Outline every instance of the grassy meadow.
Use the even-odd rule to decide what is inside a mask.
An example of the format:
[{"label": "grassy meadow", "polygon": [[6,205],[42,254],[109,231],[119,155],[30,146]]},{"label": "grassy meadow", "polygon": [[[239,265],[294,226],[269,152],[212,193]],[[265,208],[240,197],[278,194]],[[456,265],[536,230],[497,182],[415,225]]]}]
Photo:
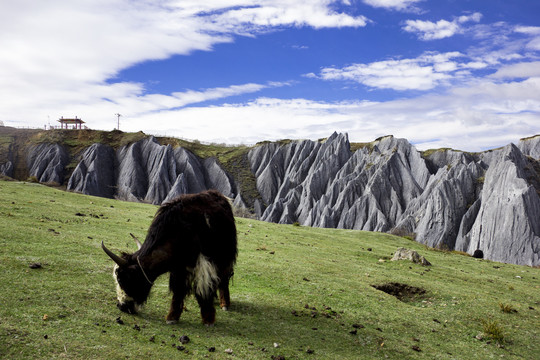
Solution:
[{"label": "grassy meadow", "polygon": [[[86,196],[32,183],[0,181],[0,359],[172,359],[414,359],[535,359],[540,353],[540,269],[479,260],[459,254],[432,250],[406,239],[386,234],[345,230],[321,229],[275,224],[237,218],[239,256],[231,291],[232,306],[229,312],[218,311],[216,325],[210,328],[202,326],[196,301],[190,297],[179,324],[166,326],[164,319],[170,302],[167,274],[157,280],[148,302],[139,315],[133,316],[117,311],[112,271],[113,263],[99,247],[102,240],[114,251],[134,251],[136,247],[129,235],[130,231],[143,240],[156,210],[155,206]],[[433,265],[426,267],[406,261],[390,261],[392,254],[400,247],[415,249]],[[386,288],[401,290],[399,294],[389,294],[373,287],[393,283]],[[182,344],[180,336],[189,336],[189,342]]]}]

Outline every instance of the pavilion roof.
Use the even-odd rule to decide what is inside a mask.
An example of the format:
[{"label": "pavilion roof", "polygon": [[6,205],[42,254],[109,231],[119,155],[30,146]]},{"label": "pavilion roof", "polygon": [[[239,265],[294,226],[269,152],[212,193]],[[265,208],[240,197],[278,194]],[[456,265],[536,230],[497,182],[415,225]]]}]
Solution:
[{"label": "pavilion roof", "polygon": [[61,118],[57,121],[59,122],[69,124],[81,124],[85,123],[82,119],[76,118]]}]

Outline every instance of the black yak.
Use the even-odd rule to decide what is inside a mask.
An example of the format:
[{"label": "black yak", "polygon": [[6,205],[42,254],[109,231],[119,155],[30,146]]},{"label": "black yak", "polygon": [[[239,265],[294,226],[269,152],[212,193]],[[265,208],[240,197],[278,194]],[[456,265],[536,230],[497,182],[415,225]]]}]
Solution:
[{"label": "black yak", "polygon": [[212,325],[215,321],[215,310],[213,302],[218,289],[221,308],[225,310],[230,306],[230,298],[228,286],[237,255],[237,240],[235,222],[229,200],[217,191],[211,190],[197,194],[183,195],[161,206],[158,210],[149,229],[143,245],[134,237],[139,248],[134,254],[122,253],[121,257],[108,250],[102,242],[102,248],[116,264],[113,273],[117,286],[118,308],[124,312],[135,314],[146,301],[155,279],[166,272],[170,273],[169,287],[173,295],[169,313],[166,317],[167,324],[177,323],[182,313],[186,295],[194,293],[200,307],[203,324]]}]

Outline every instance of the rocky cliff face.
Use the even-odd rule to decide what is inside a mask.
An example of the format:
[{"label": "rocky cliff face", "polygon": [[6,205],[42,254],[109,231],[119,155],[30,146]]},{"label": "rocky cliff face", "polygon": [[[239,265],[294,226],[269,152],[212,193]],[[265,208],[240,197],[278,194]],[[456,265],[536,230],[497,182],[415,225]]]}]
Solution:
[{"label": "rocky cliff face", "polygon": [[96,143],[85,150],[80,161],[68,181],[67,189],[90,195],[111,198],[115,195],[115,164],[116,160],[114,151],[111,147],[102,144]]},{"label": "rocky cliff face", "polygon": [[540,265],[540,202],[539,174],[534,171],[539,162],[527,157],[512,143],[496,153],[496,157],[485,174],[484,186],[475,206],[469,209],[468,220],[461,228],[456,240],[456,249],[471,253],[476,249],[482,249],[485,257],[496,261],[511,262],[529,265]]},{"label": "rocky cliff face", "polygon": [[450,150],[437,151],[424,158],[405,140],[392,137],[384,137],[351,154],[347,135],[334,134],[323,143],[308,141],[292,142],[282,146],[273,143],[255,147],[249,154],[252,170],[257,178],[257,187],[267,207],[261,215],[262,220],[283,223],[297,222],[307,226],[330,227],[376,231],[393,231],[400,234],[414,234],[416,241],[437,248],[466,251],[471,254],[477,249],[483,250],[486,258],[498,261],[530,265],[540,265],[540,166],[538,160],[540,137],[523,140],[517,146],[511,145],[501,149],[479,154],[471,154]]},{"label": "rocky cliff face", "polygon": [[[260,197],[245,205],[232,175],[226,172],[214,158],[200,159],[188,150],[159,144],[153,136],[116,149],[97,143],[87,148],[78,158],[78,164],[68,180],[67,189],[86,194],[159,204],[185,193],[194,193],[214,187],[233,199],[236,206],[252,208],[261,220],[288,224],[296,222],[308,226],[384,231],[414,236],[417,241],[436,248],[465,251],[471,254],[477,249],[482,250],[486,258],[498,261],[536,266],[540,264],[540,135],[500,149],[474,154],[451,150],[440,150],[421,155],[408,141],[390,136],[381,138],[352,152],[347,135],[335,133],[324,141],[293,141],[286,143],[268,143],[255,146],[248,151],[247,158]],[[65,149],[57,144],[42,144],[29,149],[27,159],[29,173],[41,182],[63,183],[66,165],[71,161]],[[0,170],[9,171],[7,162]]]},{"label": "rocky cliff face", "polygon": [[2,164],[0,164],[0,175],[8,176],[9,177],[13,177],[13,169],[14,171],[13,163],[9,160]]},{"label": "rocky cliff face", "polygon": [[212,158],[201,160],[185,149],[181,148],[173,149],[170,145],[164,146],[159,144],[154,137],[149,137],[130,145],[122,147],[116,151],[107,145],[95,144],[86,149],[82,156],[80,161],[69,180],[67,189],[91,195],[116,198],[129,201],[141,201],[158,204],[171,199],[181,194],[199,192],[211,188],[219,190],[227,196],[234,198],[236,194],[236,187],[234,182]]},{"label": "rocky cliff face", "polygon": [[64,183],[64,171],[65,167],[69,162],[69,155],[65,149],[59,144],[42,144],[31,147],[28,152],[27,161],[29,172],[29,176],[35,177],[39,182],[46,183],[55,183],[60,185]]}]

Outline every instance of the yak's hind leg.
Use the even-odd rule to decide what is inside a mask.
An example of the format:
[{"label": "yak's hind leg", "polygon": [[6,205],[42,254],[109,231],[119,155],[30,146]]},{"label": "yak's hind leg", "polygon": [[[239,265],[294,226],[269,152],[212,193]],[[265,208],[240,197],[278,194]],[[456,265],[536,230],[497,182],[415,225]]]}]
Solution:
[{"label": "yak's hind leg", "polygon": [[183,311],[184,304],[184,300],[186,295],[189,291],[188,285],[186,279],[188,273],[178,272],[171,272],[170,275],[169,287],[173,294],[170,309],[166,319],[167,324],[174,324],[178,322],[181,315]]},{"label": "yak's hind leg", "polygon": [[220,281],[218,287],[219,291],[220,309],[227,311],[230,307],[230,298],[229,285],[229,281],[232,276],[232,271],[227,270],[220,273]]}]

